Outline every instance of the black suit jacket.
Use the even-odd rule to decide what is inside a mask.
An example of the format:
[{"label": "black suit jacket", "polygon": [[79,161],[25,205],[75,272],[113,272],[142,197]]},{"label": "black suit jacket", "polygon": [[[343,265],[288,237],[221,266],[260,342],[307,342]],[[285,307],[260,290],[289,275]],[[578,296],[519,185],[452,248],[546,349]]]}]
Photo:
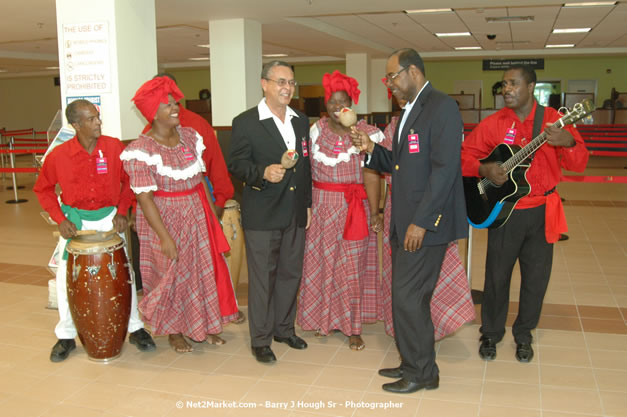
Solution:
[{"label": "black suit jacket", "polygon": [[286,228],[294,215],[298,226],[302,227],[306,225],[307,215],[306,208],[311,207],[312,195],[312,185],[309,156],[303,156],[303,140],[309,146],[309,123],[306,114],[296,111],[298,117],[292,117],[292,123],[296,138],[296,150],[300,156],[294,168],[287,170],[281,182],[277,183],[266,182],[263,178],[265,168],[272,164],[279,164],[283,153],[288,149],[273,119],[259,120],[258,108],[256,106],[233,118],[228,170],[235,177],[244,182],[241,212],[243,228],[247,229],[260,230],[274,230]]},{"label": "black suit jacket", "polygon": [[[463,123],[456,102],[447,95],[437,90],[429,83],[420,94],[406,120],[398,141],[398,132],[400,121],[394,136],[392,152],[376,144],[368,167],[380,171],[392,173],[392,212],[390,230],[390,236],[396,236],[399,246],[403,247],[405,235],[409,224],[414,224],[427,230],[423,242],[425,246],[441,245],[468,236],[468,227],[461,172],[461,145],[463,134]],[[409,153],[408,138],[409,134],[418,134],[419,152]]]}]

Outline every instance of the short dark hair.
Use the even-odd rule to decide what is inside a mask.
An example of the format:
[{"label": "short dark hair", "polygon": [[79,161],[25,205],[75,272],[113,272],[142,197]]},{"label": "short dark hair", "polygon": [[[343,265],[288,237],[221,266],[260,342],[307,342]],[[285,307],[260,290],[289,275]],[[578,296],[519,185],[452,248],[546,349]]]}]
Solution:
[{"label": "short dark hair", "polygon": [[290,65],[287,62],[278,60],[273,60],[263,65],[261,73],[261,79],[267,79],[269,72],[276,66],[283,66],[292,69]]},{"label": "short dark hair", "polygon": [[178,85],[177,81],[175,77],[175,76],[170,73],[164,72],[162,72],[157,74],[152,78],[154,79],[160,77],[168,77]]},{"label": "short dark hair", "polygon": [[394,51],[390,56],[391,57],[397,55],[399,60],[399,64],[402,68],[406,68],[412,65],[419,69],[424,76],[426,76],[424,65],[424,63],[418,52],[411,48],[405,48]]},{"label": "short dark hair", "polygon": [[83,99],[80,99],[70,102],[66,108],[65,114],[69,124],[79,123],[80,119],[79,109],[89,105],[94,105],[90,101]]},{"label": "short dark hair", "polygon": [[535,70],[531,66],[524,64],[514,64],[507,68],[506,72],[512,70],[520,70],[523,77],[528,84],[537,82],[537,78]]}]

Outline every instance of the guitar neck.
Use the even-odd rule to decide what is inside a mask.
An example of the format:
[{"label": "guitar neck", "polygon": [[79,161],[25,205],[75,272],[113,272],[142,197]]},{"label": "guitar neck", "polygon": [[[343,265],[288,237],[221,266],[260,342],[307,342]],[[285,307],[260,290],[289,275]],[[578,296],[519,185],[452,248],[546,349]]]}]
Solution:
[{"label": "guitar neck", "polygon": [[527,145],[525,146],[505,162],[501,166],[507,171],[505,172],[509,173],[540,148],[547,140],[547,136],[545,132],[542,132]]}]

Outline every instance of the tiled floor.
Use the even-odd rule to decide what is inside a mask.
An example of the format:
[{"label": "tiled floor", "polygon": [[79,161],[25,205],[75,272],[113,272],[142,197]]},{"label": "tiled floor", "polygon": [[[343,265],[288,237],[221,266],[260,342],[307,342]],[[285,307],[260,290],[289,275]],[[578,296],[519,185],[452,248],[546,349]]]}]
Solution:
[{"label": "tiled floor", "polygon": [[[364,337],[367,347],[363,352],[350,352],[345,336],[335,335],[319,340],[310,333],[303,334],[311,347],[304,351],[294,351],[281,344],[272,345],[280,361],[268,367],[257,363],[250,354],[247,324],[226,326],[223,336],[227,345],[196,344],[194,353],[182,355],[172,352],[165,337],[157,337],[157,352],[141,353],[127,343],[119,360],[105,366],[88,360],[81,345],[64,363],[54,364],[47,359],[55,338],[56,311],[46,309],[50,273],[44,268],[54,246],[53,227],[43,222],[35,196],[29,191],[35,177],[22,174],[20,196],[30,201],[16,206],[3,203],[14,196],[7,188],[11,180],[0,181],[0,354],[0,414],[4,416],[209,416],[425,416],[452,417],[459,416],[508,417],[627,416],[627,189],[626,184],[595,184],[567,183],[560,186],[570,227],[570,240],[556,244],[554,268],[540,325],[535,334],[535,358],[531,364],[519,364],[514,358],[514,344],[510,333],[498,347],[498,360],[488,363],[478,359],[478,324],[472,323],[437,344],[441,381],[439,389],[405,396],[387,394],[379,387],[388,380],[377,375],[377,368],[397,365],[398,359],[392,340],[384,334],[381,324],[365,325]],[[475,231],[473,240],[472,273],[473,288],[481,289],[485,246],[485,232]],[[627,175],[627,160],[591,160],[589,175]],[[517,307],[519,277],[516,273],[511,290],[511,320]],[[257,408],[227,408],[234,402]],[[283,402],[287,409],[270,408]]]}]

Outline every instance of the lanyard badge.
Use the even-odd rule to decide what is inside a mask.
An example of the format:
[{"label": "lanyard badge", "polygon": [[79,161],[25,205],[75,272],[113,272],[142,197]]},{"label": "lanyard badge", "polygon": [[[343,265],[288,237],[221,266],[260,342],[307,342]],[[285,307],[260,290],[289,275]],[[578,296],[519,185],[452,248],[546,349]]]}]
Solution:
[{"label": "lanyard badge", "polygon": [[420,153],[419,140],[419,135],[415,133],[412,133],[408,135],[408,150],[410,154]]},{"label": "lanyard badge", "polygon": [[96,160],[96,169],[98,174],[107,174],[108,172],[107,162],[107,158],[104,157],[102,152],[103,151],[99,150],[99,156]]},{"label": "lanyard badge", "polygon": [[513,122],[512,126],[507,131],[505,137],[504,136],[503,142],[507,144],[513,144],[516,136],[515,122]]},{"label": "lanyard badge", "polygon": [[194,160],[194,155],[188,147],[183,146],[183,151],[184,157],[187,161],[191,161]]},{"label": "lanyard badge", "polygon": [[302,155],[305,157],[309,156],[308,155],[308,150],[307,141],[304,137],[301,141],[302,143]]},{"label": "lanyard badge", "polygon": [[343,142],[342,137],[339,137],[333,149],[333,153],[335,154],[339,154],[342,152],[343,148]]}]

